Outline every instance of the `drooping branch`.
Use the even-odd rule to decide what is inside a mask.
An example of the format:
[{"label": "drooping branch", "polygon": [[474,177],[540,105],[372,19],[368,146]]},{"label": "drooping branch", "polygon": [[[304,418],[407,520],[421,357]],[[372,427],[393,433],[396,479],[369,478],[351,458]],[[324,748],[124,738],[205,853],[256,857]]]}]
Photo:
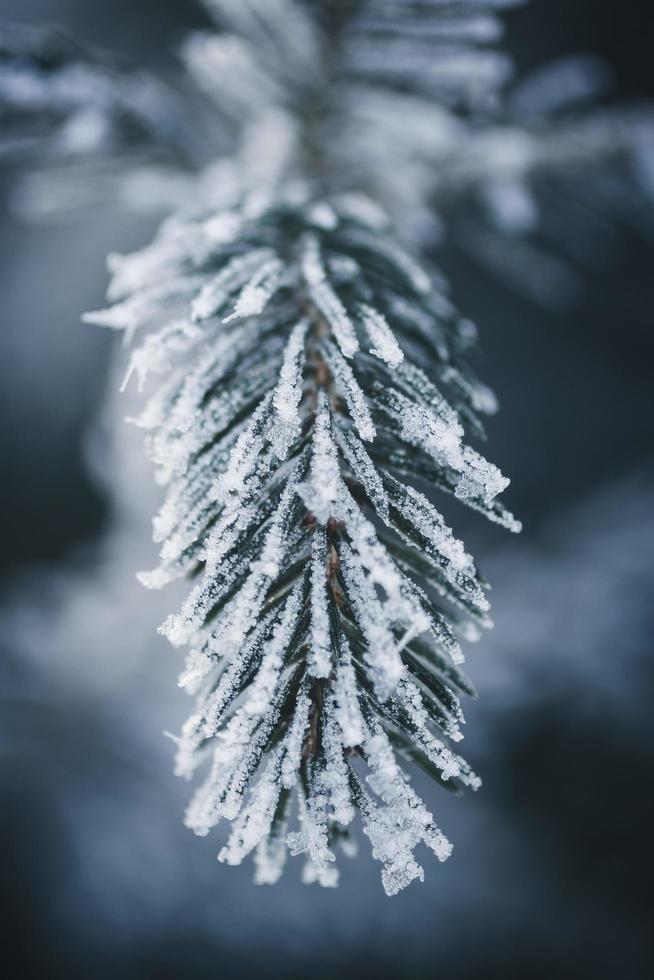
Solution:
[{"label": "drooping branch", "polygon": [[[188,776],[212,757],[209,773],[190,805],[186,823],[202,835],[223,817],[236,822],[223,858],[234,863],[257,845],[265,881],[280,872],[285,850],[277,840],[274,871],[269,848],[283,789],[296,797],[301,830],[286,836],[291,853],[308,854],[306,877],[334,884],[332,840],[341,839],[358,805],[391,892],[423,872],[408,853],[423,839],[443,858],[449,851],[420,800],[407,789],[397,762],[389,769],[394,747],[437,774],[438,781],[479,785],[476,777],[430,728],[457,742],[463,717],[455,689],[471,690],[461,670],[461,637],[489,623],[483,585],[470,558],[426,495],[406,480],[408,473],[430,482],[515,531],[519,525],[494,499],[509,482],[464,441],[464,420],[480,433],[479,411],[494,409],[493,401],[464,365],[468,328],[445,294],[443,285],[394,242],[375,209],[358,198],[299,201],[295,190],[291,200],[258,205],[250,199],[228,217],[168,223],[155,243],[140,253],[112,260],[114,306],[86,319],[135,332],[151,329],[132,357],[130,373],[169,372],[139,421],[152,432],[149,447],[169,492],[154,525],[162,547],[160,568],[141,577],[152,588],[192,573],[196,583],[180,612],[161,627],[173,644],[191,646],[181,683],[197,695],[197,705],[179,739],[177,772]],[[383,808],[359,783],[355,762],[360,758],[371,767],[370,783]],[[383,832],[397,822],[415,828],[399,845]],[[429,364],[445,395],[408,358],[412,354]]]}]

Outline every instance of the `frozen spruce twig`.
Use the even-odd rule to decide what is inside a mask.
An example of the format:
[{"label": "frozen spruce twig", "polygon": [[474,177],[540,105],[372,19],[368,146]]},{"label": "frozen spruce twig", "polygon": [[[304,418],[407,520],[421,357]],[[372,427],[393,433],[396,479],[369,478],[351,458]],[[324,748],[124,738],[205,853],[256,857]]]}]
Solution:
[{"label": "frozen spruce twig", "polygon": [[475,565],[426,494],[429,483],[512,530],[519,526],[496,499],[508,482],[494,466],[466,443],[465,426],[481,431],[478,413],[495,406],[464,364],[470,329],[425,266],[368,218],[373,209],[337,197],[317,199],[297,186],[262,203],[247,195],[235,213],[231,235],[216,235],[214,213],[175,218],[142,252],[112,259],[114,306],[86,317],[134,336],[129,373],[166,376],[138,421],[149,431],[148,446],[168,493],[154,526],[161,548],[160,565],[141,579],[153,588],[190,575],[194,584],[181,610],[161,627],[173,644],[190,648],[180,683],[196,697],[196,706],[177,741],[177,771],[185,777],[204,769],[204,780],[188,808],[187,825],[203,835],[225,817],[234,827],[219,859],[234,865],[255,851],[258,881],[277,881],[288,852],[305,856],[304,880],[336,885],[335,854],[358,810],[390,895],[423,873],[412,852],[423,841],[443,861],[452,849],[407,781],[406,764],[414,761],[447,787],[478,786],[479,780],[445,742],[462,738],[459,693],[470,693],[460,642],[474,627],[489,625],[487,598]]}]

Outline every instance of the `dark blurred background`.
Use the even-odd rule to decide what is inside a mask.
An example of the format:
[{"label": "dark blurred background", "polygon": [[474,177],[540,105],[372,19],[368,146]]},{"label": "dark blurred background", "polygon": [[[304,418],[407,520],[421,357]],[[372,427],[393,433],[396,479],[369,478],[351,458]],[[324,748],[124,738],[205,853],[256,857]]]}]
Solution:
[{"label": "dark blurred background", "polygon": [[[276,890],[252,887],[249,868],[229,869],[215,861],[220,835],[198,841],[179,825],[187,789],[170,775],[170,749],[159,733],[178,725],[189,705],[175,687],[178,656],[153,634],[175,599],[141,592],[133,572],[154,562],[146,522],[153,498],[147,465],[133,473],[120,514],[106,489],[111,468],[132,451],[114,418],[100,417],[106,391],[115,384],[113,338],[79,322],[80,311],[101,305],[106,283],[104,255],[146,243],[157,220],[105,210],[65,224],[26,226],[9,212],[4,193],[0,205],[0,287],[4,316],[0,338],[3,549],[0,636],[3,652],[2,824],[6,824],[2,920],[6,930],[2,954],[10,978],[378,977],[432,978],[644,978],[652,975],[651,808],[654,512],[652,506],[651,366],[654,355],[652,245],[625,227],[587,274],[582,304],[568,313],[545,313],[454,255],[442,255],[459,306],[480,324],[484,356],[479,370],[500,396],[503,411],[490,427],[490,455],[513,480],[506,500],[527,526],[515,541],[459,512],[457,526],[494,586],[495,632],[470,653],[470,670],[483,697],[468,709],[467,754],[486,782],[476,798],[444,799],[437,789],[420,786],[456,849],[447,865],[426,864],[427,881],[391,900],[384,897],[364,841],[360,859],[345,867],[339,892],[308,891],[293,868]],[[535,0],[507,15],[509,45],[521,70],[562,54],[591,51],[605,58],[615,72],[615,99],[654,98],[653,25],[649,4],[608,0]],[[2,19],[59,22],[81,37],[169,75],[177,70],[174,50],[186,30],[206,22],[193,0],[2,0]]]}]

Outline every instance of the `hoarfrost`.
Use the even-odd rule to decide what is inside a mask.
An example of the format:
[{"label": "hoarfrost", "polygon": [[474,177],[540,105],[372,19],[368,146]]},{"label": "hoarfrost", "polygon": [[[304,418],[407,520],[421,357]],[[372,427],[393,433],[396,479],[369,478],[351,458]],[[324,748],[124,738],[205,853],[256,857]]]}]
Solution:
[{"label": "hoarfrost", "polygon": [[309,481],[297,487],[308,510],[320,524],[325,525],[333,514],[341,479],[336,448],[331,433],[330,416],[325,396],[321,395],[315,420],[312,442],[312,452]]},{"label": "hoarfrost", "polygon": [[303,320],[296,325],[291,332],[285,351],[278,382],[273,397],[273,403],[278,419],[272,434],[273,446],[280,459],[285,458],[292,443],[299,433],[301,425],[299,410],[302,394],[302,373],[305,353],[304,345],[308,327],[308,322]]},{"label": "hoarfrost", "polygon": [[315,677],[328,677],[331,671],[331,650],[328,606],[327,573],[327,540],[324,528],[317,528],[312,537],[311,588],[311,654],[309,664],[309,672]]},{"label": "hoarfrost", "polygon": [[367,332],[371,342],[374,346],[370,349],[370,353],[384,361],[392,368],[396,367],[404,360],[404,355],[398,343],[396,338],[386,320],[378,311],[362,303],[359,309],[363,324]]},{"label": "hoarfrost", "polygon": [[311,234],[305,240],[302,264],[302,271],[312,299],[327,321],[344,357],[351,358],[359,348],[359,344],[354,326],[342,303],[330,285],[321,258],[318,239]]},{"label": "hoarfrost", "polygon": [[226,304],[235,291],[246,285],[258,272],[276,259],[271,249],[264,247],[234,257],[212,278],[205,283],[192,305],[192,318],[198,321],[207,319],[219,313]]},{"label": "hoarfrost", "polygon": [[374,440],[376,432],[368,405],[366,397],[359,384],[352,369],[336,347],[330,341],[325,341],[323,346],[327,363],[333,372],[337,387],[345,399],[353,421],[361,438],[367,441]]},{"label": "hoarfrost", "polygon": [[284,265],[278,258],[272,258],[261,265],[253,276],[247,282],[237,298],[233,313],[224,319],[223,323],[229,323],[233,321],[262,313],[268,303],[284,282]]}]

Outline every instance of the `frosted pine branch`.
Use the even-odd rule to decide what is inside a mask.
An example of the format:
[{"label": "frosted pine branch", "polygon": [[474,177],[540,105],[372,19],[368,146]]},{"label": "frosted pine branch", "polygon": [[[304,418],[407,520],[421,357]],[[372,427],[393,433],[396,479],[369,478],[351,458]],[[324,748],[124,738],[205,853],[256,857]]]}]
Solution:
[{"label": "frosted pine branch", "polygon": [[[345,840],[358,808],[390,894],[423,873],[411,852],[423,840],[444,860],[451,850],[425,806],[408,787],[396,756],[430,767],[445,784],[478,786],[478,780],[444,740],[460,741],[463,716],[457,692],[472,690],[460,667],[470,624],[489,626],[488,603],[472,559],[413,479],[425,479],[514,531],[519,525],[495,498],[509,481],[465,442],[465,420],[481,431],[478,412],[495,406],[464,364],[469,329],[445,294],[442,281],[393,240],[337,199],[298,198],[298,190],[257,207],[249,197],[217,238],[215,214],[170,220],[146,250],[111,260],[113,308],[87,315],[87,320],[125,330],[136,339],[128,374],[165,376],[140,419],[167,498],[154,522],[162,561],[141,579],[151,588],[191,575],[195,583],[182,609],[161,626],[172,643],[190,647],[180,683],[196,697],[196,707],[178,740],[177,772],[187,777],[207,765],[209,771],[189,807],[186,823],[202,835],[225,818],[234,825],[221,859],[233,865],[255,850],[258,881],[276,881],[288,854],[305,855],[304,880],[336,884],[335,844]],[[433,383],[409,358],[429,360]],[[430,335],[442,338],[434,351],[427,342]],[[281,831],[297,818],[299,829]]]}]

